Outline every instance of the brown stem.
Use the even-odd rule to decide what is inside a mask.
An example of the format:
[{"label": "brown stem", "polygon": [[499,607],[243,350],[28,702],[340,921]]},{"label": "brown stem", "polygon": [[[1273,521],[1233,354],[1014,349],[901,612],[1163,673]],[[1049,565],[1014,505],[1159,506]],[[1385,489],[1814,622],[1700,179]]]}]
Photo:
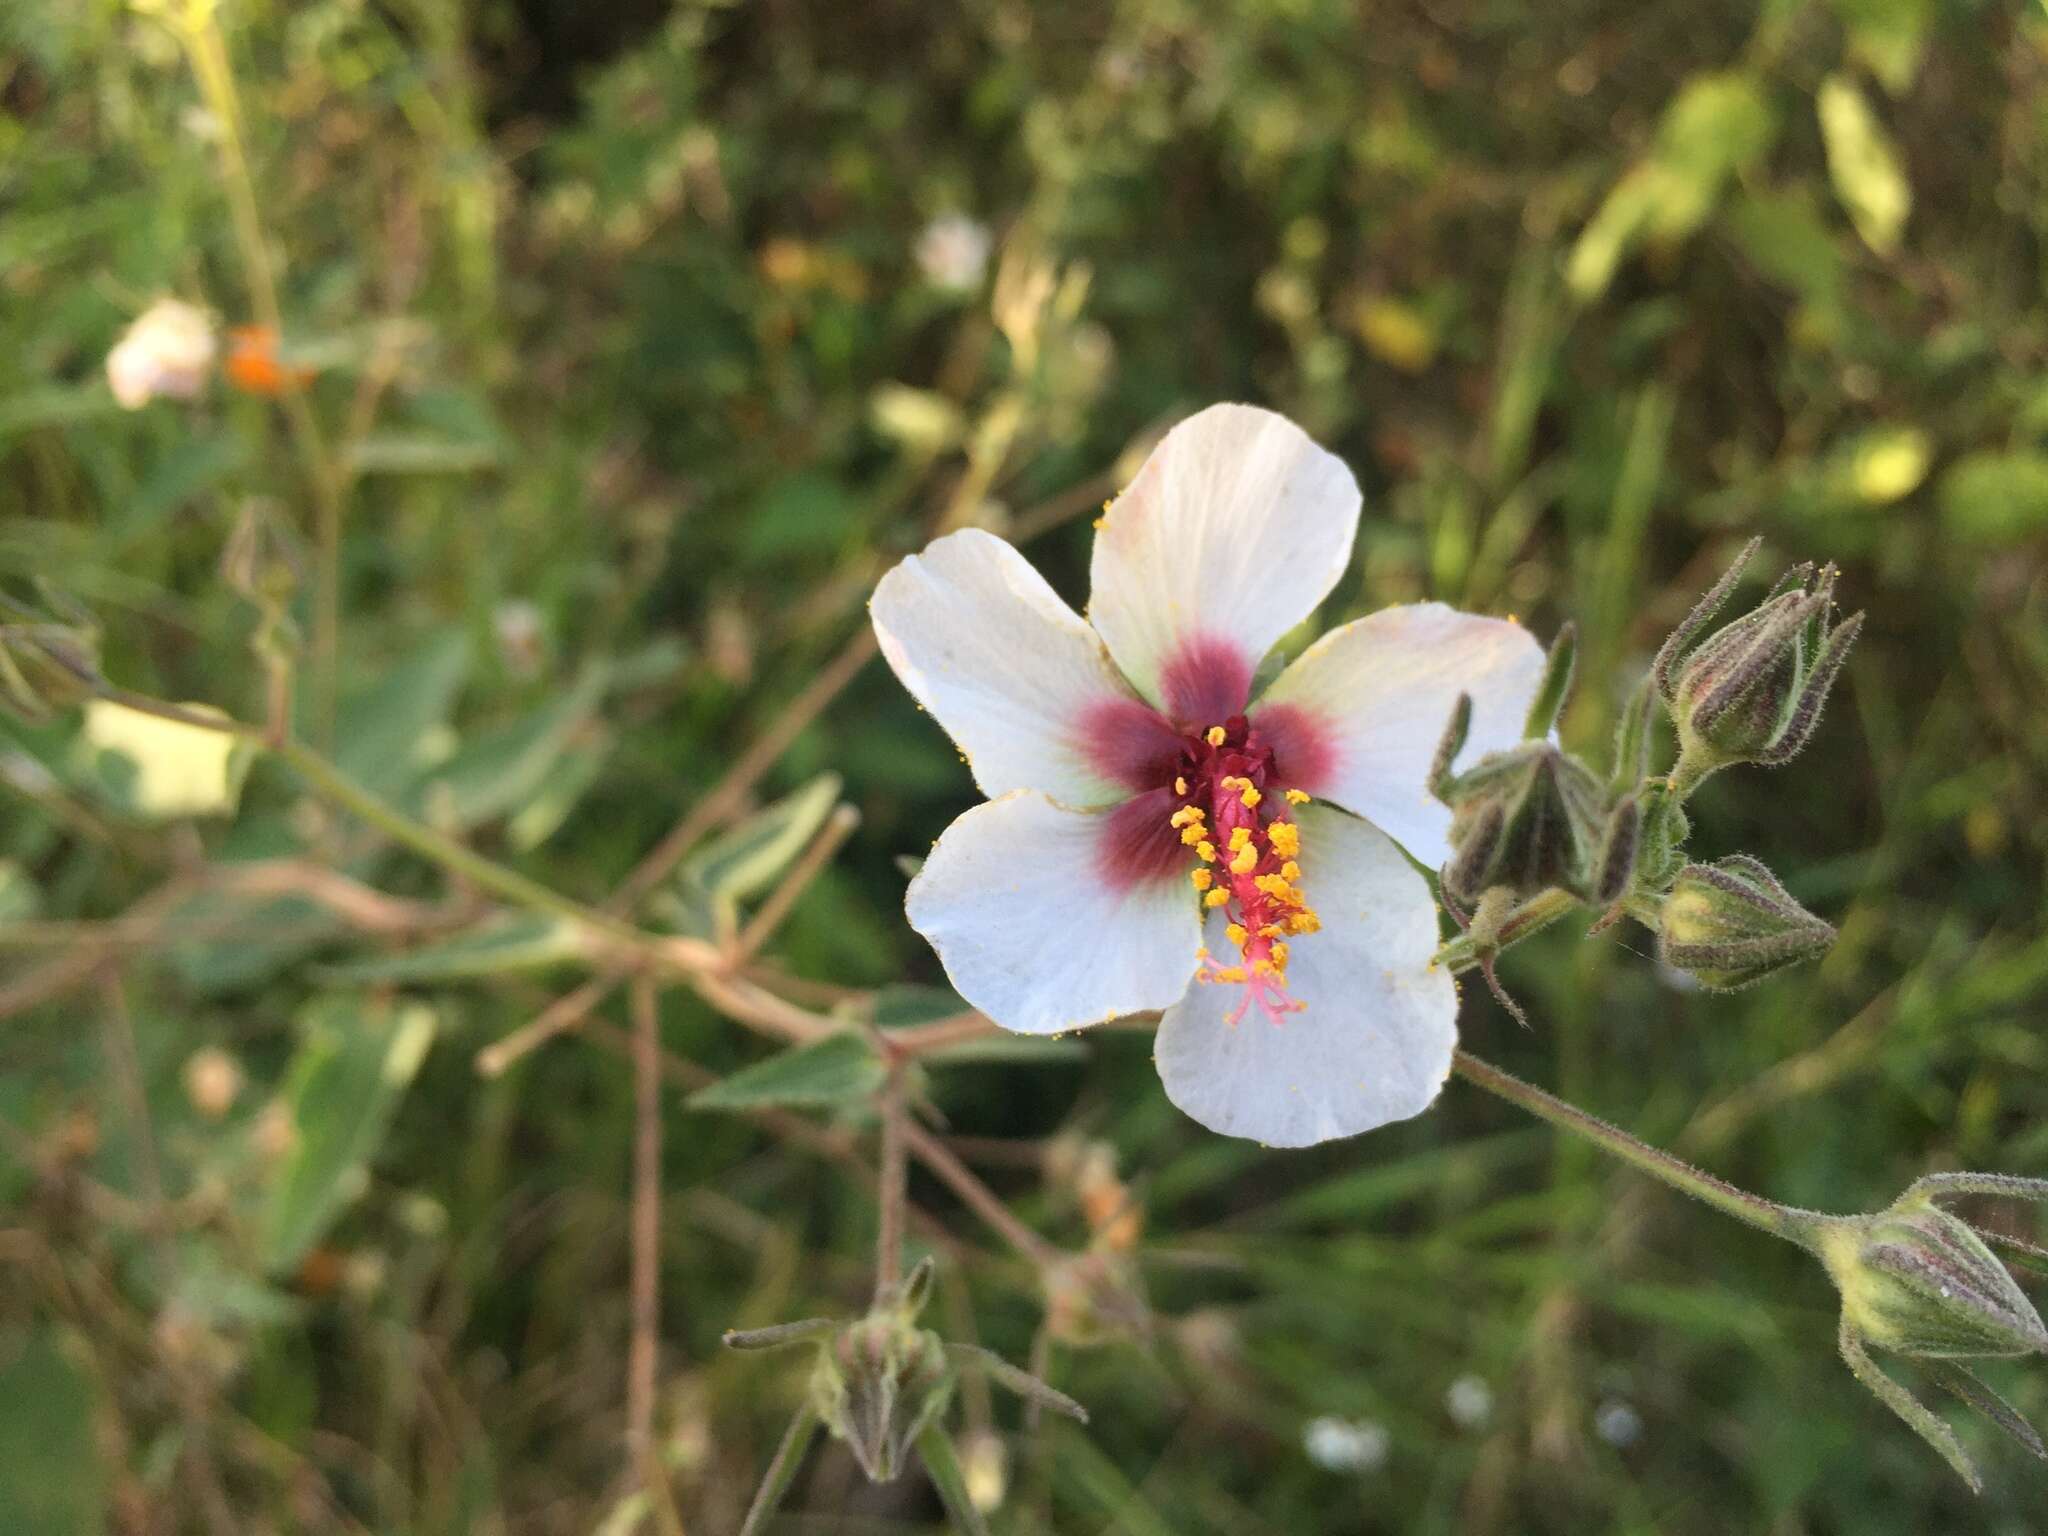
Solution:
[{"label": "brown stem", "polygon": [[660,1229],[661,1126],[659,1012],[654,982],[644,976],[634,981],[631,996],[633,1022],[635,1126],[632,1185],[630,1282],[632,1326],[627,1375],[627,1444],[629,1459],[651,1497],[661,1472],[655,1455],[653,1435],[659,1318],[658,1266]]},{"label": "brown stem", "polygon": [[1057,1248],[1013,1214],[1004,1202],[942,1143],[905,1117],[903,1135],[907,1148],[1023,1257],[1041,1270],[1061,1262],[1062,1256]]},{"label": "brown stem", "polygon": [[905,1138],[907,1117],[900,1069],[893,1071],[881,1097],[881,1132],[879,1158],[879,1196],[875,1296],[879,1304],[901,1281],[903,1234],[908,1172]]}]

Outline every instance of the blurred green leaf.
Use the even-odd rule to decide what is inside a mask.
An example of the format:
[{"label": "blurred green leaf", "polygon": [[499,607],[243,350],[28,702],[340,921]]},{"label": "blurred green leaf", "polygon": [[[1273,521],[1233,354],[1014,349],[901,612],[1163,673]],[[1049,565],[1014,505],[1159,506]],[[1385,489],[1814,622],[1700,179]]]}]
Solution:
[{"label": "blurred green leaf", "polygon": [[322,968],[321,980],[335,985],[439,983],[550,968],[582,955],[584,949],[575,926],[563,918],[523,913],[494,919],[459,935],[410,950]]},{"label": "blurred green leaf", "polygon": [[300,1017],[302,1042],[287,1075],[280,1101],[292,1131],[290,1146],[275,1171],[259,1220],[258,1249],[264,1270],[274,1274],[292,1269],[344,1208],[360,1194],[395,1107],[417,1071],[435,1032],[435,1013],[421,1003],[332,995],[315,1000]]},{"label": "blurred green leaf", "polygon": [[0,858],[0,924],[29,920],[38,916],[41,910],[41,893],[31,876],[15,860]]},{"label": "blurred green leaf", "polygon": [[865,1102],[880,1088],[888,1073],[868,1040],[860,1032],[846,1031],[768,1058],[692,1095],[687,1102],[692,1109],[743,1110],[777,1107],[835,1107]]},{"label": "blurred green leaf", "polygon": [[1958,461],[1943,475],[1937,494],[1945,528],[1955,537],[1972,543],[2005,544],[2019,542],[2048,528],[2048,453],[2022,452],[1977,452]]},{"label": "blurred green leaf", "polygon": [[820,831],[838,800],[843,782],[837,773],[824,773],[712,839],[684,862],[673,891],[657,905],[662,918],[679,931],[705,938],[730,929],[737,920],[738,903],[766,891]]},{"label": "blurred green leaf", "polygon": [[1912,205],[1911,193],[1897,152],[1856,83],[1838,73],[1823,80],[1815,99],[1830,173],[1838,197],[1865,243],[1880,256],[1890,256],[1896,250]]},{"label": "blurred green leaf", "polygon": [[573,741],[591,720],[606,691],[605,668],[593,664],[557,699],[526,716],[465,743],[432,778],[425,791],[430,814],[466,829],[514,812],[543,790]]},{"label": "blurred green leaf", "polygon": [[437,729],[445,726],[472,662],[468,636],[457,628],[443,628],[422,638],[369,689],[344,703],[336,736],[336,762],[349,777],[386,799],[395,798],[435,761],[437,746],[445,751],[446,741],[435,742]]},{"label": "blurred green leaf", "polygon": [[1756,81],[1742,72],[1695,75],[1666,109],[1651,153],[1621,178],[1584,229],[1567,259],[1567,284],[1582,302],[1597,298],[1606,289],[1621,261],[1643,241],[1674,243],[1693,233],[1712,213],[1730,176],[1768,149],[1776,135],[1776,120]]},{"label": "blurred green leaf", "polygon": [[100,1434],[96,1420],[103,1407],[98,1380],[79,1362],[86,1354],[81,1341],[52,1327],[41,1327],[0,1336],[0,1507],[7,1536],[93,1536],[106,1530],[110,1479],[100,1454]]}]

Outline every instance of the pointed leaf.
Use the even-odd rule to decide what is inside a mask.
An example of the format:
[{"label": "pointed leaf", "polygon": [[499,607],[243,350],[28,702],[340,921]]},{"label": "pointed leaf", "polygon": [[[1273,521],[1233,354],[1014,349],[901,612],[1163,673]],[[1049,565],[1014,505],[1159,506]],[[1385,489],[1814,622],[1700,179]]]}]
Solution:
[{"label": "pointed leaf", "polygon": [[942,1427],[934,1424],[924,1429],[917,1438],[917,1445],[927,1471],[951,1519],[969,1536],[987,1536],[987,1527],[967,1488],[966,1480],[950,1436]]},{"label": "pointed leaf", "polygon": [[801,1466],[805,1455],[819,1425],[819,1419],[808,1402],[793,1417],[773,1458],[740,1530],[739,1536],[758,1536],[781,1503]]},{"label": "pointed leaf", "polygon": [[396,983],[403,984],[434,983],[545,969],[578,958],[584,951],[577,927],[567,920],[533,912],[497,917],[455,936],[400,953],[377,956],[321,969],[319,979],[336,984]]},{"label": "pointed leaf", "polygon": [[1036,1405],[1065,1415],[1083,1424],[1089,1421],[1088,1412],[1082,1404],[984,1347],[963,1343],[949,1343],[946,1347],[949,1355],[960,1365],[978,1368],[997,1384]]},{"label": "pointed leaf", "polygon": [[873,1096],[886,1079],[886,1069],[863,1034],[848,1031],[777,1054],[692,1095],[687,1102],[690,1108],[741,1111],[774,1107],[827,1107],[864,1102]]}]

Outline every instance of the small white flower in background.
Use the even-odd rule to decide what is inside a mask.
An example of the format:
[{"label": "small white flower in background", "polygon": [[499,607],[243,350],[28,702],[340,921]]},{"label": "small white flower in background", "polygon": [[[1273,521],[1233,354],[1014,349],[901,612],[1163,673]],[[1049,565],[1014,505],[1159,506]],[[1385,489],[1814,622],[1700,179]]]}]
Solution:
[{"label": "small white flower in background", "polygon": [[1468,1374],[1454,1380],[1446,1392],[1445,1407],[1453,1422],[1463,1429],[1481,1429],[1491,1418],[1493,1407],[1493,1394],[1486,1382],[1478,1376]]},{"label": "small white flower in background", "polygon": [[934,286],[954,291],[971,291],[981,287],[993,241],[988,227],[961,213],[950,213],[934,218],[922,231],[915,246],[915,258],[922,273]]},{"label": "small white flower in background", "polygon": [[121,408],[135,411],[158,397],[190,400],[202,393],[217,353],[217,339],[211,322],[204,312],[177,299],[160,299],[132,323],[106,357],[106,371],[110,389]]},{"label": "small white flower in background", "polygon": [[1363,1473],[1377,1470],[1385,1463],[1390,1447],[1390,1436],[1383,1426],[1370,1421],[1351,1421],[1333,1416],[1321,1416],[1305,1425],[1303,1440],[1304,1450],[1310,1461],[1323,1470],[1340,1473]]},{"label": "small white flower in background", "polygon": [[1401,850],[1433,869],[1446,860],[1449,813],[1424,787],[1429,763],[1459,692],[1473,696],[1472,755],[1515,742],[1544,664],[1541,649],[1519,626],[1430,604],[1393,607],[1328,632],[1252,699],[1259,662],[1329,594],[1349,564],[1362,499],[1349,470],[1281,415],[1221,404],[1170,431],[1097,525],[1089,620],[1076,615],[1010,545],[979,529],[949,534],[886,574],[870,606],[883,653],[907,688],[957,741],[989,802],[962,815],[939,840],[908,892],[907,911],[964,999],[1007,1030],[1048,1035],[1151,1009],[1164,1009],[1154,1053],[1169,1098],[1209,1129],[1281,1146],[1304,1146],[1416,1115],[1432,1102],[1449,1073],[1458,997],[1450,976],[1430,964],[1440,933],[1429,886]]},{"label": "small white flower in background", "polygon": [[493,630],[500,658],[508,671],[519,677],[531,677],[538,672],[546,651],[545,623],[540,610],[533,602],[523,599],[509,599],[499,604],[493,612]]},{"label": "small white flower in background", "polygon": [[1624,1450],[1640,1440],[1644,1426],[1640,1415],[1628,1402],[1618,1399],[1608,1399],[1599,1405],[1594,1418],[1595,1431],[1607,1445]]}]

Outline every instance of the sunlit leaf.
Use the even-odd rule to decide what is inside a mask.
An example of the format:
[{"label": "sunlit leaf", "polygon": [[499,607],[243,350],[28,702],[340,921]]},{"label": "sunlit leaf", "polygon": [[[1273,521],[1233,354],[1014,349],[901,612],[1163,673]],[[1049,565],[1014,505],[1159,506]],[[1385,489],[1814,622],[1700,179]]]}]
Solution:
[{"label": "sunlit leaf", "polygon": [[398,984],[438,983],[549,968],[580,956],[584,949],[575,925],[562,918],[522,913],[492,920],[456,936],[399,953],[363,959],[323,969],[320,979],[335,984],[393,983]]},{"label": "sunlit leaf", "polygon": [[[252,750],[236,735],[163,718],[104,699],[93,699],[85,707],[81,744],[92,754],[91,767],[97,779],[126,810],[144,818],[160,820],[223,815],[233,812]],[[205,706],[192,705],[194,712],[207,713]]]},{"label": "sunlit leaf", "polygon": [[1837,73],[1822,82],[1816,100],[1830,175],[1839,199],[1866,244],[1880,256],[1894,253],[1912,206],[1911,192],[1897,152],[1856,83]]}]

